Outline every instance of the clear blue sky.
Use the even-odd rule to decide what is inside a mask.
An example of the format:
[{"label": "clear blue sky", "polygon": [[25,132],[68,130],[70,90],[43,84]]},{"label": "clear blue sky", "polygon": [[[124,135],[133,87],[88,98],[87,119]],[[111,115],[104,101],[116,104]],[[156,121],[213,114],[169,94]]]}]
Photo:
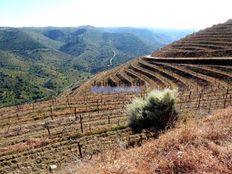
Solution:
[{"label": "clear blue sky", "polygon": [[0,26],[12,26],[16,27],[27,26],[78,26],[82,25],[105,26],[124,26],[147,27],[170,28],[199,29],[207,27],[217,23],[224,22],[230,18],[232,18],[232,0],[0,0]]}]

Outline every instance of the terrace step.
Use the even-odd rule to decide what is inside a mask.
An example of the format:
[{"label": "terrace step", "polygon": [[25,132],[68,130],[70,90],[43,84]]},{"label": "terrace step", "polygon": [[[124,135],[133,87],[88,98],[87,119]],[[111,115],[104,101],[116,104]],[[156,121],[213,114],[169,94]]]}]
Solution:
[{"label": "terrace step", "polygon": [[184,82],[179,79],[175,78],[171,73],[159,66],[152,65],[147,63],[144,61],[139,61],[138,63],[144,68],[148,69],[152,74],[152,72],[154,73],[156,72],[161,75],[157,76],[158,78],[162,79],[162,80],[167,82],[171,88],[175,88],[178,87],[179,89],[186,88],[186,86]]},{"label": "terrace step", "polygon": [[168,87],[166,86],[167,84],[165,82],[158,78],[154,75],[152,73],[148,72],[144,69],[138,66],[133,64],[133,65],[131,64],[129,68],[130,69],[136,72],[145,76],[149,79],[150,79],[156,84],[163,88]]}]

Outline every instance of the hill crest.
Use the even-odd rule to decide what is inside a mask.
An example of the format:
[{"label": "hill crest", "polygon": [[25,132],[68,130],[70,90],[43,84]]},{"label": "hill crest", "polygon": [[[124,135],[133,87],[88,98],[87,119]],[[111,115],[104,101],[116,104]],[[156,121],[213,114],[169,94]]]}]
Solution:
[{"label": "hill crest", "polygon": [[232,19],[231,19],[226,22],[221,24],[213,25],[213,26],[192,34],[187,36],[184,38],[171,44],[164,47],[152,53],[153,58],[154,57],[224,57],[228,57],[232,56]]}]

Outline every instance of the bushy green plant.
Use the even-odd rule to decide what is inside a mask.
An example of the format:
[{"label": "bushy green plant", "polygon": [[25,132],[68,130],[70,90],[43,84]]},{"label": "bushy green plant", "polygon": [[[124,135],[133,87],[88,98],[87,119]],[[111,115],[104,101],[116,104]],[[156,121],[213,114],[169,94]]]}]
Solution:
[{"label": "bushy green plant", "polygon": [[172,126],[177,117],[177,112],[175,107],[176,95],[176,90],[164,89],[166,90],[160,91],[153,91],[148,94],[145,98],[146,99],[135,99],[127,108],[127,113],[129,117],[129,121],[128,125],[136,132],[140,132],[143,129],[147,128],[151,128],[158,131],[165,129],[167,127]]}]

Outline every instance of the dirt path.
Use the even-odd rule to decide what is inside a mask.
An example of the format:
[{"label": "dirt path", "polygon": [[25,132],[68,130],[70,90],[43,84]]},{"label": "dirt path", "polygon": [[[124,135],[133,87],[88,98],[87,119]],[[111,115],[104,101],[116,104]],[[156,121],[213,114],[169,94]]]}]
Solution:
[{"label": "dirt path", "polygon": [[112,66],[114,64],[112,62],[116,55],[117,55],[115,51],[115,50],[112,49],[113,53],[113,56],[111,57],[109,66]]}]

